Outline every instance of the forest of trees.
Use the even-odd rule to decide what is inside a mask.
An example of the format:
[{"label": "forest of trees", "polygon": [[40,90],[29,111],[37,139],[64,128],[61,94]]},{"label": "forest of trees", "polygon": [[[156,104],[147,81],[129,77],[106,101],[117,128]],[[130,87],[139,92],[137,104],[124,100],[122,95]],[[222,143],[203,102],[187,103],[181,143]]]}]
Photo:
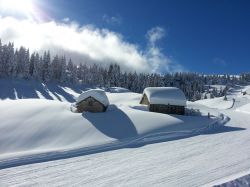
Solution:
[{"label": "forest of trees", "polygon": [[[91,84],[106,88],[111,87],[123,87],[138,93],[142,92],[145,87],[166,86],[173,86],[182,89],[189,100],[196,100],[201,99],[203,93],[206,91],[207,85],[221,84],[225,85],[236,84],[245,84],[250,82],[250,73],[245,73],[237,76],[227,75],[207,75],[187,72],[159,74],[155,73],[148,73],[126,72],[121,70],[119,65],[115,64],[111,64],[106,67],[95,64],[80,63],[79,65],[74,64],[71,59],[67,60],[64,56],[58,56],[58,55],[51,57],[50,52],[46,51],[41,55],[34,53],[30,54],[29,49],[22,47],[16,50],[13,43],[5,44],[3,45],[0,39],[0,78],[9,78],[34,79],[41,82],[51,82],[77,84]],[[226,94],[226,90],[213,90],[213,96],[222,96]]]}]

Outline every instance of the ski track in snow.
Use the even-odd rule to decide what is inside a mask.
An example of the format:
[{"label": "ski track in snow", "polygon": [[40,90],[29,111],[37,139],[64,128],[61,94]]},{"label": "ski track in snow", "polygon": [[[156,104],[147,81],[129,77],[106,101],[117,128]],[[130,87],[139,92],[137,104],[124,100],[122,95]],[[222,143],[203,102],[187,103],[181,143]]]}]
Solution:
[{"label": "ski track in snow", "polygon": [[157,134],[151,137],[144,137],[132,143],[142,143],[143,141],[152,141],[152,144],[131,147],[122,145],[123,149],[114,150],[88,155],[46,162],[31,164],[15,167],[0,170],[0,186],[104,186],[206,186],[210,186],[220,184],[250,173],[250,128],[249,130],[250,115],[245,113],[235,111],[236,106],[242,106],[241,102],[250,102],[246,98],[236,97],[236,105],[230,109],[219,111],[230,117],[230,121],[224,126],[214,129],[206,129],[206,133],[201,134],[202,131],[197,131],[200,135],[176,140],[154,143],[154,140],[158,138],[166,138],[166,134]]}]

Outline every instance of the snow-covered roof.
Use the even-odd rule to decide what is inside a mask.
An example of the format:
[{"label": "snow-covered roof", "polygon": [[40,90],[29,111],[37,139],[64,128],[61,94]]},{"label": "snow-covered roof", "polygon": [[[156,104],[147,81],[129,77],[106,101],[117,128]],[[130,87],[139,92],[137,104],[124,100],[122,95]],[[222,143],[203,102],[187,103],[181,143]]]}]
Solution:
[{"label": "snow-covered roof", "polygon": [[181,106],[186,106],[186,98],[184,94],[179,88],[173,87],[149,87],[144,89],[143,95],[145,94],[147,97],[150,104],[162,104],[169,105],[167,104]]},{"label": "snow-covered roof", "polygon": [[98,89],[91,89],[87,91],[86,91],[81,94],[80,95],[77,99],[76,102],[76,104],[84,100],[89,97],[93,97],[94,98],[105,106],[108,106],[109,105],[109,101],[107,96],[104,90]]}]

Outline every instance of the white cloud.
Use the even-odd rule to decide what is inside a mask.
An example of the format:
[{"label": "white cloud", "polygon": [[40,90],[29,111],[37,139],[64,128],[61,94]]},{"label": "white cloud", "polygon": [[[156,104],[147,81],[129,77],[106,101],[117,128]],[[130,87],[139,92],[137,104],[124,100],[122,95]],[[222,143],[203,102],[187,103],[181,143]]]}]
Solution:
[{"label": "white cloud", "polygon": [[66,17],[62,19],[62,22],[67,22],[65,23],[70,22],[70,18]]},{"label": "white cloud", "polygon": [[180,64],[173,62],[173,60],[169,57],[163,54],[161,49],[157,44],[158,41],[162,39],[165,35],[165,29],[161,27],[154,27],[148,31],[146,35],[146,36],[148,40],[148,46],[146,51],[146,55],[148,62],[151,66],[153,72],[171,72],[184,71],[184,69]]},{"label": "white cloud", "polygon": [[155,45],[156,42],[160,40],[165,36],[165,32],[164,28],[157,26],[159,27],[154,27],[150,29],[147,33],[147,37],[151,45]]},{"label": "white cloud", "polygon": [[121,16],[117,15],[118,16],[109,16],[106,14],[104,14],[102,18],[103,18],[103,19],[107,24],[116,25],[120,25],[122,23],[122,19]]},{"label": "white cloud", "polygon": [[[121,67],[126,70],[135,70],[139,72],[149,72],[153,71],[157,72],[161,70],[171,71],[178,67],[180,65],[172,63],[170,59],[169,60],[154,43],[159,40],[164,36],[161,34],[162,30],[154,29],[148,32],[149,44],[145,50],[141,50],[139,46],[128,42],[119,34],[106,29],[100,29],[90,25],[80,26],[76,23],[68,20],[63,22],[50,21],[48,22],[37,22],[29,20],[21,20],[11,17],[0,17],[0,37],[4,43],[10,41],[14,41],[16,47],[22,46],[29,47],[31,51],[43,51],[49,49],[52,54],[64,54],[69,58],[78,63],[80,62],[105,64],[115,63],[120,64]],[[175,69],[178,71],[181,69]]]}]

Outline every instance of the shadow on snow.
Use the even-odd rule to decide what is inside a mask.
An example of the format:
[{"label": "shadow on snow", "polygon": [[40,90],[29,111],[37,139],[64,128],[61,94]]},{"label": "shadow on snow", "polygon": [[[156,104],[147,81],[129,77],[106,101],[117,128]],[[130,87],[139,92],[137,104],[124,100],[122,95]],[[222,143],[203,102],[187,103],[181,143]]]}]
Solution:
[{"label": "shadow on snow", "polygon": [[86,119],[98,130],[102,133],[109,137],[114,138],[118,140],[121,140],[138,136],[137,130],[136,129],[133,123],[127,115],[121,110],[114,105],[110,105],[106,112],[104,113],[97,113],[99,114],[86,112],[87,113],[82,113],[82,116]]},{"label": "shadow on snow", "polygon": [[33,80],[29,80],[9,79],[0,79],[0,98],[1,100],[8,99],[21,99],[40,98],[42,97],[49,100],[57,100],[62,101],[62,99],[64,99],[69,102],[75,102],[75,99],[73,95],[65,91],[62,87],[68,87],[78,94],[87,89],[87,85],[81,86],[73,86],[68,84],[48,83],[48,84]]}]

